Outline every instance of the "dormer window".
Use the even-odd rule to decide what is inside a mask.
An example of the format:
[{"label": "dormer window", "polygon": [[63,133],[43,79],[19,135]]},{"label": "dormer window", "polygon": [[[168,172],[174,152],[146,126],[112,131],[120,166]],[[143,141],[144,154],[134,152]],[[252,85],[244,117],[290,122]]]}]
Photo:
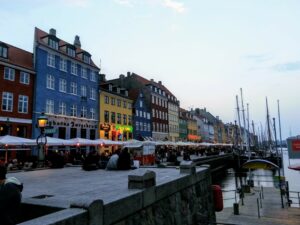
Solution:
[{"label": "dormer window", "polygon": [[88,64],[90,64],[90,55],[84,54],[83,55],[83,61]]},{"label": "dormer window", "polygon": [[57,38],[55,38],[49,37],[48,40],[48,44],[50,47],[55,49],[58,50],[58,42]]},{"label": "dormer window", "polygon": [[69,47],[67,47],[67,54],[72,57],[75,57],[75,49],[73,49]]},{"label": "dormer window", "polygon": [[0,57],[4,58],[8,58],[8,49],[6,45],[2,44],[0,44]]},{"label": "dormer window", "polygon": [[109,84],[109,89],[110,93],[112,90],[112,86],[113,85]]}]

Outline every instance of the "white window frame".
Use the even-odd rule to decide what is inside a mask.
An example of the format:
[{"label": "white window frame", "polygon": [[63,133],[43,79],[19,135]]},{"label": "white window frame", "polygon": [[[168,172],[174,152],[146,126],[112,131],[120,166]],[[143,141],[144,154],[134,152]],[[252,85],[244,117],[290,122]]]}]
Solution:
[{"label": "white window frame", "polygon": [[91,70],[90,73],[90,81],[94,82],[98,81],[96,79],[96,72]]},{"label": "white window frame", "polygon": [[4,70],[4,79],[7,80],[14,81],[15,79],[15,69],[9,67],[5,67]]},{"label": "white window frame", "polygon": [[46,113],[49,114],[54,114],[54,100],[50,99],[47,99],[46,102]]},{"label": "white window frame", "polygon": [[81,109],[81,117],[83,118],[87,118],[87,108],[84,106],[82,106]]},{"label": "white window frame", "polygon": [[76,104],[72,104],[70,110],[70,116],[77,117],[77,105]]},{"label": "white window frame", "polygon": [[24,84],[29,85],[30,81],[30,74],[26,72],[22,71],[20,73],[20,83]]},{"label": "white window frame", "polygon": [[71,74],[72,74],[77,76],[78,72],[77,64],[75,62],[71,62]]},{"label": "white window frame", "polygon": [[71,82],[70,87],[70,93],[73,95],[77,95],[78,91],[77,83],[75,82]]},{"label": "white window frame", "polygon": [[48,89],[55,90],[55,77],[53,75],[47,74],[46,88]]},{"label": "white window frame", "polygon": [[51,67],[55,68],[55,55],[51,53],[48,52],[47,59],[47,64],[50,68]]},{"label": "white window frame", "polygon": [[95,88],[91,88],[90,91],[90,99],[95,100],[96,100],[96,92]]},{"label": "white window frame", "polygon": [[1,106],[2,111],[11,112],[13,111],[13,93],[9,92],[3,92],[2,95],[2,108]]},{"label": "white window frame", "polygon": [[95,117],[96,113],[94,108],[90,108],[90,113],[91,117],[89,118],[93,119],[97,118]]},{"label": "white window frame", "polygon": [[59,82],[59,91],[65,93],[67,92],[67,83],[66,79],[60,79]]},{"label": "white window frame", "polygon": [[80,93],[81,95],[79,96],[86,97],[87,97],[87,87],[85,85],[81,85],[81,89]]},{"label": "white window frame", "polygon": [[66,72],[67,72],[67,60],[63,58],[60,58],[60,70]]},{"label": "white window frame", "polygon": [[60,101],[59,104],[59,115],[66,115],[67,113],[67,109],[66,111],[67,107],[67,106],[65,102]]},{"label": "white window frame", "polygon": [[24,95],[19,95],[18,100],[18,112],[21,113],[27,114],[28,113],[28,109],[29,97]]},{"label": "white window frame", "polygon": [[88,77],[87,72],[87,68],[83,67],[81,69],[81,77],[85,79],[89,78]]}]

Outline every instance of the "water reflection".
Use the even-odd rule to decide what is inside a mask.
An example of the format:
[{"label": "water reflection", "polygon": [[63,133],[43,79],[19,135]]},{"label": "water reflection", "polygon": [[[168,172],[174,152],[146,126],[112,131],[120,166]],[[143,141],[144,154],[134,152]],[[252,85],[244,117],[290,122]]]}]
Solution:
[{"label": "water reflection", "polygon": [[[284,149],[283,154],[283,165],[284,169],[281,169],[281,175],[284,175],[286,180],[289,184],[289,190],[291,191],[290,196],[292,202],[291,207],[300,207],[300,171],[296,171],[294,170],[288,169],[288,166],[294,164],[300,164],[300,159],[288,159],[288,153],[286,149]],[[239,194],[235,194],[232,190],[236,190],[236,187],[240,187],[240,181],[235,179],[235,174],[233,169],[229,169],[227,172],[227,176],[214,183],[219,183],[221,186],[223,191],[224,207],[231,207],[236,200],[239,201]],[[254,187],[276,187],[276,181],[273,177],[278,176],[278,171],[267,170],[263,170],[259,169],[260,170],[255,170],[251,172],[251,177],[254,182]],[[242,180],[243,184],[246,184],[246,180],[250,179],[248,173],[248,177]]]}]

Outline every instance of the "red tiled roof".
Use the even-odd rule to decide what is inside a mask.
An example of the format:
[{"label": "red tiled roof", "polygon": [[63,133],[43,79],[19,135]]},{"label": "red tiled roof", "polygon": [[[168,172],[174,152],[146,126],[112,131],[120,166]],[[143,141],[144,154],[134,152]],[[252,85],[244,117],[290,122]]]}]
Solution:
[{"label": "red tiled roof", "polygon": [[[50,47],[42,41],[43,37],[50,35],[46,32],[36,27],[35,30],[35,40],[40,44],[44,46]],[[82,59],[76,56],[75,59],[82,62],[83,63],[94,67],[98,69],[99,69],[94,63],[91,59],[91,64],[89,64],[85,63]],[[73,45],[69,43],[62,40],[58,38],[59,40],[59,47],[67,44],[69,45]],[[76,53],[85,52],[89,53],[88,52],[80,48],[77,48],[76,46]],[[68,56],[65,52],[58,50],[53,49],[53,50],[65,55]]]},{"label": "red tiled roof", "polygon": [[145,85],[151,84],[156,86],[165,91],[166,93],[174,96],[164,85],[160,84],[157,82],[148,80],[141,76],[134,73],[132,73],[131,76],[135,76],[137,80]]},{"label": "red tiled roof", "polygon": [[29,52],[24,50],[8,44],[3,42],[0,42],[8,46],[8,59],[4,59],[0,58],[1,61],[6,62],[10,64],[22,67],[30,70],[34,70],[33,65],[33,54]]}]

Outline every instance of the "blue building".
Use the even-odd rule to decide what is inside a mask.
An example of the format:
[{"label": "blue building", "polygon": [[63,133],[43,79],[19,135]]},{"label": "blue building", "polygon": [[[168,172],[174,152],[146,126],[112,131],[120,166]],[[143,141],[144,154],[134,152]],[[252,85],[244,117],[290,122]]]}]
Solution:
[{"label": "blue building", "polygon": [[[75,36],[74,44],[67,43],[56,36],[56,32],[53,28],[47,33],[35,27],[34,46],[34,60],[36,75],[34,90],[33,121],[35,122],[43,111],[48,118],[48,125],[46,131],[47,135],[60,138],[67,139],[78,137],[85,138],[94,139],[98,137],[97,127],[99,122],[99,103],[98,99],[99,87],[99,73],[100,69],[95,65],[91,59],[91,54],[82,49],[79,37]],[[40,132],[35,125],[32,133],[34,138],[38,136]]]},{"label": "blue building", "polygon": [[139,140],[146,140],[152,137],[151,122],[151,112],[146,104],[145,97],[144,93],[140,90],[136,89],[133,89],[129,91],[129,96],[133,101],[133,138]]}]

